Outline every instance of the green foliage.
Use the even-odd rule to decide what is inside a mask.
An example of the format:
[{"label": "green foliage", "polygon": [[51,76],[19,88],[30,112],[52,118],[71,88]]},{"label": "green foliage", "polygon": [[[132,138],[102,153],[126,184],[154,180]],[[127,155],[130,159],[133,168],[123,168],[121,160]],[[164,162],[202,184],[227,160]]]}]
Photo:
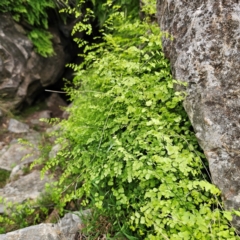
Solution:
[{"label": "green foliage", "polygon": [[148,15],[155,15],[156,13],[156,1],[154,0],[141,0],[142,4],[142,6],[141,10],[147,14]]},{"label": "green foliage", "polygon": [[10,12],[12,15],[14,20],[18,22],[20,21],[28,24],[32,30],[28,33],[28,36],[32,42],[37,52],[41,55],[45,57],[52,56],[54,52],[51,40],[52,36],[48,31],[48,10],[53,9],[62,10],[59,12],[64,12],[71,15],[74,14],[76,18],[84,14],[84,20],[77,23],[73,31],[73,35],[77,31],[85,31],[88,27],[90,32],[92,28],[89,20],[93,21],[94,17],[97,19],[98,25],[102,26],[106,20],[116,9],[117,3],[118,5],[117,9],[124,11],[126,16],[136,17],[139,11],[139,7],[138,0],[131,1],[125,0],[116,0],[113,6],[112,1],[103,0],[99,1],[91,0],[78,0],[74,1],[64,0],[27,0],[29,1],[21,0],[14,1],[8,0],[0,1],[0,12]]},{"label": "green foliage", "polygon": [[51,34],[47,31],[48,27],[48,10],[57,8],[54,0],[27,0],[29,1],[22,0],[12,1],[8,0],[4,0],[0,2],[0,12],[10,12],[16,22],[21,21],[26,23],[30,25],[33,30],[29,34],[29,36],[37,50],[38,53],[45,57],[53,55],[54,51],[52,45],[51,38]]},{"label": "green foliage", "polygon": [[10,172],[6,170],[2,169],[0,169],[0,188],[3,188],[7,181],[10,175]]},{"label": "green foliage", "polygon": [[84,19],[82,22],[82,26],[86,26],[90,16],[89,11],[93,14],[91,14],[91,20],[95,19],[98,26],[102,27],[107,20],[108,20],[110,16],[116,12],[116,10],[119,11],[123,12],[125,16],[127,16],[132,19],[138,17],[139,11],[139,0],[131,0],[133,1],[125,0],[114,0],[116,1],[108,0],[78,0],[74,2],[69,3],[69,2],[70,1],[66,0],[65,1],[66,8],[62,8],[59,12],[66,12],[69,14],[74,14],[76,18],[80,16],[82,12],[83,13],[86,14]]},{"label": "green foliage", "polygon": [[45,220],[46,217],[50,208],[49,206],[44,206],[40,204],[39,205],[35,205],[32,201],[28,200],[23,203],[19,204],[13,203],[0,198],[0,204],[4,204],[5,210],[5,214],[0,215],[0,234],[12,231],[32,225],[40,223]]},{"label": "green foliage", "polygon": [[13,16],[16,21],[18,21],[21,19],[25,21],[31,25],[32,26],[40,26],[46,29],[48,28],[48,20],[47,9],[50,8],[55,8],[55,5],[53,0],[27,0],[29,1],[18,0],[13,2],[9,0],[3,0],[5,1],[1,1],[0,6],[2,12],[9,12],[13,13]]},{"label": "green foliage", "polygon": [[52,36],[49,32],[41,29],[33,29],[28,35],[29,39],[31,40],[36,48],[36,52],[37,52],[44,57],[46,57],[50,56],[54,54],[54,50],[53,49],[51,40]]},{"label": "green foliage", "polygon": [[125,0],[118,0],[114,1],[104,0],[92,0],[94,8],[93,6],[94,15],[98,18],[99,24],[102,27],[105,22],[116,10],[117,9],[122,12],[124,13],[124,15],[132,18],[136,18],[138,16],[139,12],[139,0],[131,0],[133,1]]},{"label": "green foliage", "polygon": [[111,33],[103,33],[103,42],[85,48],[84,61],[81,65],[70,65],[77,72],[74,81],[75,86],[71,89],[67,89],[73,102],[70,112],[70,118],[61,123],[62,133],[57,142],[61,143],[62,149],[55,158],[47,162],[44,171],[58,167],[62,167],[63,173],[56,187],[60,198],[66,203],[73,200],[80,199],[83,207],[91,203],[106,217],[111,216],[115,218],[111,221],[117,229],[123,233],[128,239],[230,239],[239,239],[229,223],[232,218],[232,213],[223,210],[219,201],[220,191],[213,185],[206,180],[210,178],[204,173],[204,156],[201,152],[182,104],[185,94],[181,92],[174,92],[173,85],[182,83],[172,79],[168,62],[163,56],[161,42],[161,34],[157,25],[124,18],[124,13],[118,11],[111,15],[111,21],[107,23]]},{"label": "green foliage", "polygon": [[119,233],[116,233],[115,229],[114,228],[114,223],[115,219],[114,216],[105,216],[105,212],[98,209],[97,210],[95,206],[92,206],[92,207],[88,214],[84,213],[86,214],[80,212],[79,215],[83,223],[80,229],[79,230],[79,239],[83,238],[87,236],[87,239],[91,240],[100,239],[99,237],[101,236],[105,236],[105,239],[113,239],[110,237],[115,237],[114,239],[122,240],[126,239],[123,234]]}]

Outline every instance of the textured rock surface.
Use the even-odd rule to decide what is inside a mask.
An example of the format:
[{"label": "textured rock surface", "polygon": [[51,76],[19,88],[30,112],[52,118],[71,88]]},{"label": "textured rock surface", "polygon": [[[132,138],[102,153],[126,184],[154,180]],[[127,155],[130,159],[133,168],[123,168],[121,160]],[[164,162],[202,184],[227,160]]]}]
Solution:
[{"label": "textured rock surface", "polygon": [[34,226],[29,227],[12,232],[5,234],[0,234],[0,240],[54,240],[71,240],[80,239],[76,237],[77,232],[81,229],[82,221],[80,217],[83,215],[87,215],[90,214],[90,210],[86,210],[81,213],[80,212],[73,214],[75,213],[68,213],[56,224],[42,224]]},{"label": "textured rock surface", "polygon": [[[27,147],[21,144],[17,143],[12,143],[8,149],[1,155],[0,156],[0,168],[3,169],[10,171],[12,170],[12,168],[16,166],[16,165],[30,163],[37,159],[39,155],[39,152],[35,149],[31,147]],[[28,156],[28,157],[25,156],[29,155]]]},{"label": "textured rock surface", "polygon": [[[210,165],[210,169],[213,181],[222,191],[222,196],[226,206],[229,208],[240,208],[240,152],[239,148],[240,142],[240,37],[240,5],[238,0],[200,0],[196,1],[174,0],[158,0],[157,4],[158,10],[158,22],[162,31],[168,32],[173,36],[174,40],[164,39],[163,44],[165,54],[170,60],[174,78],[188,82],[187,92],[188,96],[184,104],[186,110],[194,127],[198,140],[206,155]],[[240,220],[237,224],[240,226]]]},{"label": "textured rock surface", "polygon": [[[33,130],[29,128],[29,126],[13,119],[10,119],[8,127],[12,131],[8,131],[9,135],[13,133],[13,138],[9,144],[6,144],[6,142],[0,142],[0,168],[11,172],[10,177],[7,182],[9,182],[2,188],[0,188],[0,197],[2,197],[8,202],[22,202],[27,199],[35,200],[44,191],[44,187],[47,182],[50,183],[52,180],[47,176],[44,177],[44,179],[40,179],[40,170],[32,170],[29,169],[30,164],[40,156],[39,145],[42,139],[42,135],[40,133]],[[5,207],[5,203],[0,203],[0,214],[4,212]],[[28,141],[26,144],[19,143],[17,139],[18,137]],[[27,132],[21,131],[27,129]]]},{"label": "textured rock surface", "polygon": [[[45,175],[44,179],[40,180],[40,171],[36,170],[35,170],[31,172],[31,173],[24,176],[18,177],[20,178],[15,180],[9,183],[2,189],[0,189],[0,196],[4,198],[8,204],[8,202],[20,203],[27,199],[36,200],[40,195],[43,191],[46,183],[50,183],[52,181],[46,176]],[[0,204],[0,207],[3,207],[4,210],[4,204]]]},{"label": "textured rock surface", "polygon": [[42,57],[35,53],[32,44],[28,38],[25,30],[19,25],[15,23],[9,15],[4,14],[0,14],[0,105],[9,110],[20,106],[23,102],[31,104],[31,103],[39,92],[43,91],[44,87],[54,84],[61,76],[64,70],[64,66],[70,59],[70,52],[67,46],[70,46],[69,41],[62,37],[60,33],[57,29],[52,29],[50,30],[53,35],[53,44],[55,52],[54,56],[47,58]]},{"label": "textured rock surface", "polygon": [[50,159],[56,157],[58,152],[60,151],[62,146],[59,144],[55,145],[54,145],[49,153],[49,157]]},{"label": "textured rock surface", "polygon": [[36,132],[32,131],[25,136],[21,137],[28,141],[30,145],[27,145],[19,143],[16,139],[12,140],[11,144],[7,147],[2,149],[0,152],[0,169],[4,169],[10,171],[16,166],[22,165],[23,166],[26,164],[32,163],[33,161],[39,157],[39,153],[38,146],[37,146],[41,138],[40,134]]},{"label": "textured rock surface", "polygon": [[29,126],[26,124],[20,122],[15,119],[10,119],[8,127],[8,131],[10,132],[17,133],[27,133],[29,130]]},{"label": "textured rock surface", "polygon": [[31,124],[40,126],[44,126],[47,124],[43,121],[40,120],[43,119],[50,119],[51,117],[51,111],[49,110],[45,110],[43,111],[38,112],[34,113],[31,117],[30,115],[30,122]]}]

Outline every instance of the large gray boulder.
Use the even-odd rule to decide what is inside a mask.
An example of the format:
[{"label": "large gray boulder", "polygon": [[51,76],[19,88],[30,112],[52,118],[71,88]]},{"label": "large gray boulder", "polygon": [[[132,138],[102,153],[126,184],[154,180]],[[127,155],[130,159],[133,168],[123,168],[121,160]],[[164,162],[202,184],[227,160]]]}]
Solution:
[{"label": "large gray boulder", "polygon": [[35,52],[33,45],[27,36],[27,33],[23,27],[15,22],[13,20],[10,15],[0,13],[0,106],[7,110],[19,108],[23,102],[30,104],[34,101],[35,97],[44,90],[44,88],[57,82],[61,77],[63,73],[65,65],[71,59],[69,48],[70,44],[70,40],[66,40],[57,28],[51,28],[50,31],[53,36],[53,44],[55,52],[55,55],[51,57],[45,58]]},{"label": "large gray boulder", "polygon": [[[179,0],[158,0],[157,5],[158,11],[157,15],[159,24],[162,31],[169,33],[175,39],[163,38],[163,46],[165,54],[170,60],[173,74],[175,78],[183,81],[188,82],[187,92],[188,96],[184,102],[184,106],[192,123],[199,142],[208,160],[212,178],[214,183],[222,190],[222,197],[227,208],[233,208],[238,209],[240,205],[240,152],[239,148],[240,142],[240,37],[240,6],[239,1],[235,0],[220,1],[206,0],[191,1]],[[234,223],[240,227],[240,221]]]}]

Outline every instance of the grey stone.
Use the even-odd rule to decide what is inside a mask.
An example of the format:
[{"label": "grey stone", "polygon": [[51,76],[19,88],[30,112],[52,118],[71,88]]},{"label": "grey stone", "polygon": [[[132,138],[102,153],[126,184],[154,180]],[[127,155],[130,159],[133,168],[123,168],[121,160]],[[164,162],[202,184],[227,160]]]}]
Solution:
[{"label": "grey stone", "polygon": [[1,189],[1,197],[3,197],[7,202],[12,201],[10,202],[20,203],[27,199],[31,199],[34,200],[38,198],[43,191],[46,183],[52,181],[46,175],[41,181],[40,176],[40,171],[36,170],[35,170],[30,173],[24,176],[20,176],[19,179],[17,179],[5,185],[3,189]]},{"label": "grey stone", "polygon": [[[0,160],[1,160],[2,155],[8,150],[8,146],[4,146],[0,149]],[[0,163],[1,164],[1,163]],[[0,165],[1,166],[1,165]]]},{"label": "grey stone", "polygon": [[46,130],[47,136],[48,134],[49,140],[50,142],[54,143],[56,139],[58,134],[60,131],[60,125],[58,124],[51,127],[52,128],[47,128]]},{"label": "grey stone", "polygon": [[45,110],[43,111],[38,112],[34,113],[31,117],[30,115],[30,122],[35,125],[37,125],[44,126],[45,124],[46,123],[40,120],[43,119],[50,119],[51,117],[51,111],[47,110]]},{"label": "grey stone", "polygon": [[0,240],[7,240],[6,235],[4,234],[0,234]]},{"label": "grey stone", "polygon": [[[4,213],[4,205],[2,204],[0,204],[0,214]],[[1,190],[0,192],[0,197],[1,195]]]},{"label": "grey stone", "polygon": [[18,177],[24,175],[24,168],[26,168],[26,164],[22,163],[18,165],[17,165],[14,167],[13,168],[10,175],[10,180],[13,180]]},{"label": "grey stone", "polygon": [[[4,238],[2,239],[7,240],[63,240],[66,238],[62,238],[58,228],[56,225],[52,224],[39,224],[41,225],[32,226],[15,231],[3,235]],[[0,234],[0,238],[1,240],[1,236]]]},{"label": "grey stone", "polygon": [[63,112],[62,117],[64,119],[68,119],[70,115],[69,111],[68,110],[70,107],[71,109],[72,104],[73,103],[69,104],[65,111]]},{"label": "grey stone", "polygon": [[46,133],[48,134],[52,134],[60,131],[60,125],[58,124],[56,125],[55,125],[51,127],[46,129]]},{"label": "grey stone", "polygon": [[48,223],[32,226],[5,234],[0,235],[0,240],[75,240],[76,233],[81,229],[82,225],[82,223],[81,216],[85,215],[85,216],[90,214],[91,212],[90,210],[86,210],[82,212],[72,213],[67,213],[58,223],[54,224],[50,224]]},{"label": "grey stone", "polygon": [[91,210],[85,210],[81,212],[68,213],[58,222],[58,226],[62,234],[68,238],[66,239],[72,240],[76,239],[74,238],[76,234],[81,228],[81,226],[83,223],[81,218],[84,217],[85,217],[91,214]]},{"label": "grey stone", "polygon": [[8,131],[14,133],[27,133],[29,130],[29,126],[26,124],[20,122],[15,119],[10,119],[9,122],[8,127]]},{"label": "grey stone", "polygon": [[[28,135],[29,144],[33,144],[31,145],[32,146],[19,143],[16,141],[12,141],[8,148],[6,147],[0,151],[0,168],[10,171],[16,166],[19,165],[32,163],[34,160],[38,158],[40,153],[37,147],[37,141],[39,141],[32,136],[33,135]],[[38,136],[37,133],[36,136]],[[26,136],[25,139],[27,138]]]},{"label": "grey stone", "polygon": [[50,152],[49,153],[49,158],[53,158],[56,157],[57,153],[60,151],[61,147],[60,143],[59,145],[58,143],[57,145],[53,146]]},{"label": "grey stone", "polygon": [[[208,160],[213,182],[221,189],[225,207],[239,209],[240,205],[240,159],[239,155],[240,135],[240,64],[240,6],[237,0],[220,1],[204,0],[195,1],[175,0],[157,0],[158,14],[158,22],[162,31],[167,32],[173,37],[173,41],[165,37],[163,39],[163,47],[166,57],[170,59],[171,66],[174,78],[188,83],[186,90],[188,95],[184,102],[184,106],[196,133],[199,142]],[[235,219],[235,226],[240,227],[240,221]]]},{"label": "grey stone", "polygon": [[30,130],[29,133],[28,133],[22,138],[28,141],[34,146],[37,148],[37,145],[40,143],[41,139],[41,134],[39,132],[32,130]]},{"label": "grey stone", "polygon": [[14,179],[15,178],[23,175],[24,173],[24,168],[26,168],[35,160],[40,156],[40,152],[37,146],[38,146],[39,143],[41,138],[41,134],[37,132],[33,131],[32,131],[25,136],[23,138],[28,141],[29,145],[20,144],[16,139],[12,140],[12,141],[9,148],[6,152],[1,158],[0,156],[0,167],[2,164],[2,168],[8,166],[8,168],[12,168],[10,179]]}]

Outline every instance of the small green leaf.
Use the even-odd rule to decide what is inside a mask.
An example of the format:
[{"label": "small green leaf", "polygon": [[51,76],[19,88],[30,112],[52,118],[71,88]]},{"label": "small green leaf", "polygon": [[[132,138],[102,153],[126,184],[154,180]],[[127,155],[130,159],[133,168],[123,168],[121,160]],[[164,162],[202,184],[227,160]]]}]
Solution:
[{"label": "small green leaf", "polygon": [[152,101],[150,100],[146,102],[146,106],[148,106],[148,107],[152,105]]}]

